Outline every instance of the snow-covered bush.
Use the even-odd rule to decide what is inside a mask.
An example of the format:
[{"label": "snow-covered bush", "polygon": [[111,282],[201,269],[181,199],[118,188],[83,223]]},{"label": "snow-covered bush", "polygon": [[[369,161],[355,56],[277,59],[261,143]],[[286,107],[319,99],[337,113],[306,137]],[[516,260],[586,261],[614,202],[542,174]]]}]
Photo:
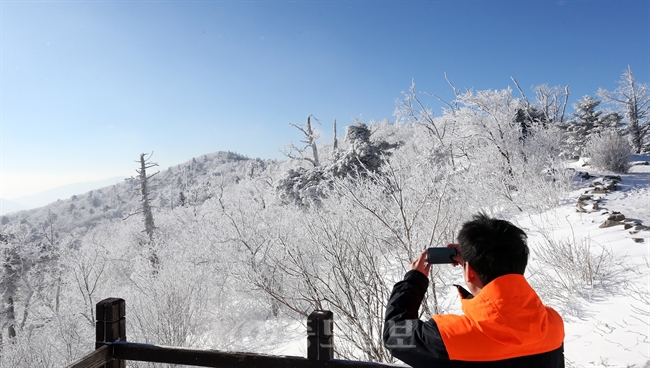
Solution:
[{"label": "snow-covered bush", "polygon": [[[62,362],[69,362],[66,356],[68,346],[64,346],[54,343],[48,334],[41,331],[34,331],[34,335],[21,335],[11,340],[11,343],[2,345],[2,356],[0,363],[0,368],[29,367],[40,367],[49,368],[60,367]],[[54,329],[50,331],[54,333],[60,332]],[[71,325],[67,326],[61,328],[67,328]]]},{"label": "snow-covered bush", "polygon": [[616,258],[611,248],[594,242],[590,238],[556,239],[545,236],[543,242],[536,247],[532,247],[532,257],[534,261],[528,271],[530,275],[531,282],[545,302],[558,306],[562,314],[581,317],[582,312],[576,299],[577,296],[590,300],[600,291],[610,291],[619,285],[625,276],[626,269],[622,260]]},{"label": "snow-covered bush", "polygon": [[323,166],[319,166],[308,169],[302,167],[288,170],[285,177],[279,180],[276,184],[276,189],[278,194],[278,198],[284,203],[288,203],[300,206],[306,206],[319,202],[328,186],[327,179],[328,175]]},{"label": "snow-covered bush", "polygon": [[631,166],[629,160],[632,148],[627,139],[614,131],[610,131],[597,134],[591,136],[585,148],[585,155],[590,158],[589,163],[592,166],[599,169],[623,173],[627,173]]}]

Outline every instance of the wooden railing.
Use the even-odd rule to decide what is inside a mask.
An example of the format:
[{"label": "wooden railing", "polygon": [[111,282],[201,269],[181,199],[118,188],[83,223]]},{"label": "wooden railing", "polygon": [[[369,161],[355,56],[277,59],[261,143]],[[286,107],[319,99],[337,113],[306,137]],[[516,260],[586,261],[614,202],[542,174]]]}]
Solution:
[{"label": "wooden railing", "polygon": [[329,311],[315,311],[307,318],[308,342],[307,358],[290,356],[277,356],[249,353],[241,353],[179,348],[127,342],[126,335],[125,300],[117,298],[111,298],[100,301],[96,306],[96,342],[94,351],[68,366],[68,368],[125,368],[127,360],[208,367],[234,368],[245,367],[250,368],[287,367],[299,368],[308,367],[398,367],[394,365],[377,363],[340,360],[334,359],[333,340],[333,314]]}]

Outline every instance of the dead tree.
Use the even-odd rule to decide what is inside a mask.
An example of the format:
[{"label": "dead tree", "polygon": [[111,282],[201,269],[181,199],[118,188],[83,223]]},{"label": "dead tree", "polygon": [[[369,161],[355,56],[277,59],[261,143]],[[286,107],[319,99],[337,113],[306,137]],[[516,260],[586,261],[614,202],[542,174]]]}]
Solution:
[{"label": "dead tree", "polygon": [[140,168],[135,170],[138,174],[140,182],[141,202],[141,209],[126,217],[129,217],[135,214],[142,213],[145,227],[144,231],[148,238],[147,246],[150,253],[149,255],[149,259],[155,271],[159,265],[159,260],[155,250],[154,235],[155,227],[153,215],[149,197],[150,189],[150,179],[154,176],[159,173],[159,171],[151,175],[147,175],[146,170],[153,167],[158,166],[158,164],[149,161],[153,153],[153,152],[147,156],[146,154],[142,153],[139,160],[134,161],[140,163]]},{"label": "dead tree", "polygon": [[336,119],[334,119],[333,128],[333,137],[334,135],[333,144],[333,152],[334,152],[338,149],[337,132],[337,124]]},{"label": "dead tree", "polygon": [[[316,122],[321,123],[312,115],[308,115],[307,122],[305,125],[301,125],[290,123],[290,125],[301,131],[304,135],[304,140],[300,141],[306,145],[301,148],[297,147],[292,143],[286,147],[282,152],[284,155],[291,159],[301,159],[310,162],[315,167],[321,166],[320,165],[316,141],[320,136],[313,129],[311,123],[312,116]],[[306,153],[309,148],[311,149],[312,157],[306,156]]]}]

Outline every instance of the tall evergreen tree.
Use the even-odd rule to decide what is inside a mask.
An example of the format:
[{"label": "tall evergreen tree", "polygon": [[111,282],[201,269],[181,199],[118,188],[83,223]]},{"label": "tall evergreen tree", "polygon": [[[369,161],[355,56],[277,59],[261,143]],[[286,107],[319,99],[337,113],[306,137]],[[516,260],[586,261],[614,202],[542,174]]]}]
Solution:
[{"label": "tall evergreen tree", "polygon": [[330,168],[331,174],[335,177],[351,177],[364,176],[369,173],[378,172],[383,164],[386,158],[392,154],[391,150],[397,147],[399,144],[392,144],[386,141],[382,140],[375,141],[371,140],[372,132],[369,126],[359,120],[356,124],[346,127],[346,135],[345,139],[348,144],[347,150],[336,152]]},{"label": "tall evergreen tree", "polygon": [[572,105],[577,112],[571,114],[574,118],[560,125],[565,131],[564,144],[565,142],[565,153],[574,157],[578,157],[582,154],[586,143],[591,135],[608,131],[617,130],[620,126],[622,118],[620,115],[614,112],[607,112],[597,108],[602,103],[591,96],[587,95]]},{"label": "tall evergreen tree", "polygon": [[519,126],[521,130],[521,139],[525,139],[530,133],[530,128],[534,125],[539,124],[546,125],[548,122],[543,112],[533,105],[517,109],[515,116],[515,121]]}]

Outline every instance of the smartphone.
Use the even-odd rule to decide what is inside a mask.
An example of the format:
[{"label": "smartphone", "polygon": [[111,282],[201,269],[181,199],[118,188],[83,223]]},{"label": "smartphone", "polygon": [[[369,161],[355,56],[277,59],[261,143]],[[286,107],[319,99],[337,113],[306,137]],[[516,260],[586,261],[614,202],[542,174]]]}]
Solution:
[{"label": "smartphone", "polygon": [[427,259],[427,263],[432,264],[438,264],[451,263],[455,262],[452,258],[457,255],[456,249],[452,247],[437,247],[433,248],[428,248]]}]

